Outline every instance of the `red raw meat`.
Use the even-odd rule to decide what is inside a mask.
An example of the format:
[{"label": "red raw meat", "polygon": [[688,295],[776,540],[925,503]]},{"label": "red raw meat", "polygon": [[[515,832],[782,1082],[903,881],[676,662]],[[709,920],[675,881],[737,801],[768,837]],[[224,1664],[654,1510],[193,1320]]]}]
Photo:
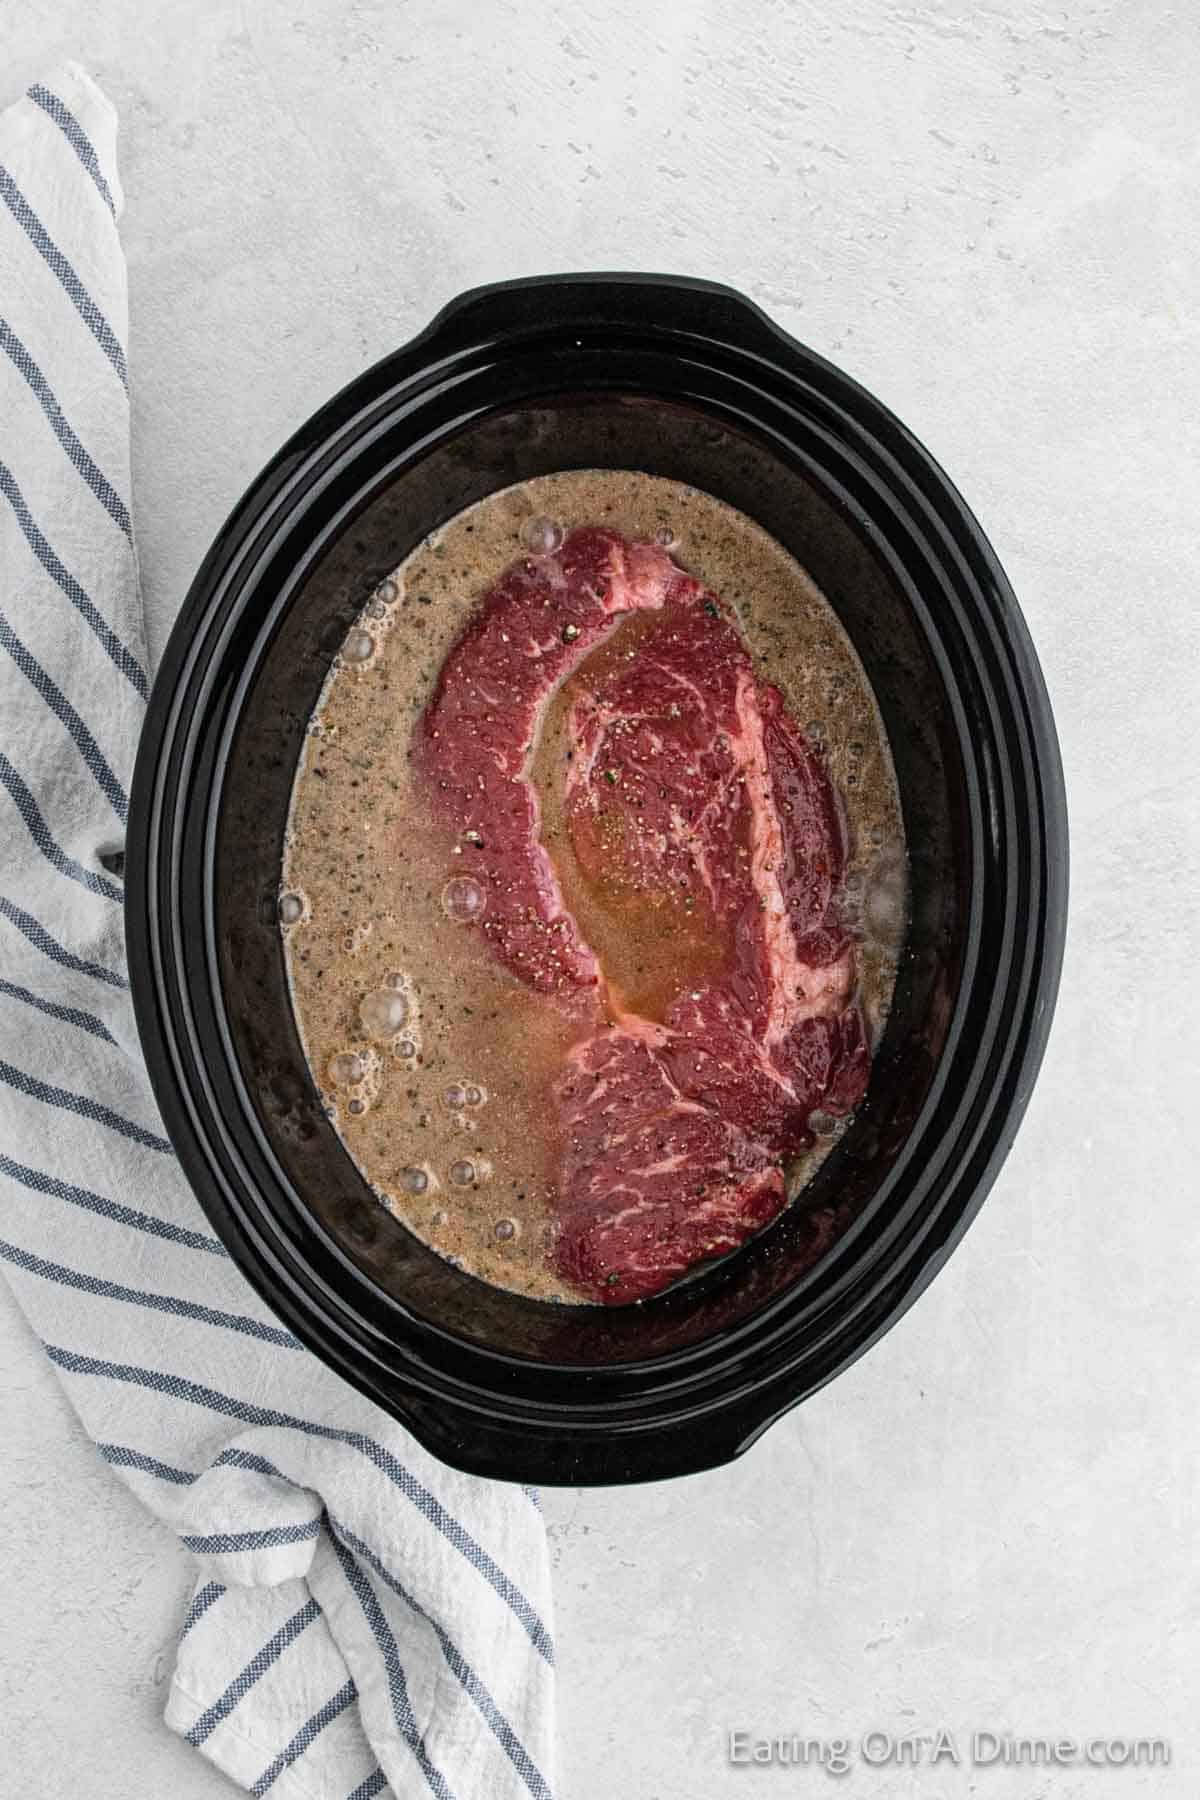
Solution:
[{"label": "red raw meat", "polygon": [[[865,1092],[870,1056],[856,1000],[854,951],[834,903],[845,857],[840,813],[825,772],[772,686],[758,682],[740,634],[715,597],[657,547],[590,528],[571,533],[558,553],[518,563],[497,583],[447,660],[413,746],[441,816],[465,841],[461,873],[476,877],[488,897],[480,923],[497,958],[524,983],[551,996],[596,993],[595,1027],[571,1052],[555,1093],[563,1135],[557,1267],[587,1295],[612,1303],[644,1298],[670,1284],[698,1261],[734,1248],[775,1216],[785,1202],[783,1163],[812,1142],[812,1112],[845,1113]],[[720,953],[718,970],[676,995],[659,1022],[626,1010],[566,907],[552,862],[539,840],[539,808],[527,769],[542,710],[555,690],[627,613],[651,612],[624,658],[574,698],[569,726],[575,747],[562,798],[574,852],[582,874],[637,896],[679,889]]]},{"label": "red raw meat", "polygon": [[681,573],[658,546],[630,544],[609,531],[586,529],[573,532],[556,555],[525,559],[513,565],[493,588],[444,663],[433,696],[417,728],[413,757],[432,784],[437,812],[462,839],[461,865],[453,874],[478,879],[487,900],[480,924],[498,960],[536,991],[562,994],[598,983],[597,961],[563,905],[557,875],[539,839],[540,813],[527,767],[542,711],[554,690],[629,611],[659,607]]}]

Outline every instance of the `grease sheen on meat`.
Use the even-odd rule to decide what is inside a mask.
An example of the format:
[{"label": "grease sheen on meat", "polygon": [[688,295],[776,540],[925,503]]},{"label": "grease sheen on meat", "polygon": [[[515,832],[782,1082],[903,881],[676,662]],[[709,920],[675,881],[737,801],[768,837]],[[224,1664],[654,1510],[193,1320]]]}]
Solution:
[{"label": "grease sheen on meat", "polygon": [[[758,680],[736,623],[716,597],[657,546],[588,527],[570,533],[557,553],[520,560],[493,587],[447,658],[414,738],[413,755],[437,814],[459,837],[453,872],[477,881],[485,903],[477,923],[498,962],[552,1005],[576,1009],[582,1028],[553,1092],[562,1141],[555,1256],[560,1275],[590,1297],[611,1303],[645,1298],[673,1282],[699,1261],[737,1247],[785,1205],[785,1162],[812,1142],[812,1112],[844,1114],[862,1098],[870,1068],[867,1041],[855,995],[855,949],[835,904],[845,856],[840,810],[820,760],[787,712],[778,689]],[[681,966],[677,991],[651,1013],[637,1008],[585,939],[541,834],[541,810],[530,767],[541,720],[553,695],[604,643],[630,644],[573,692],[561,804],[578,876],[618,906],[668,902],[663,928],[679,917],[711,947],[701,972]]]}]

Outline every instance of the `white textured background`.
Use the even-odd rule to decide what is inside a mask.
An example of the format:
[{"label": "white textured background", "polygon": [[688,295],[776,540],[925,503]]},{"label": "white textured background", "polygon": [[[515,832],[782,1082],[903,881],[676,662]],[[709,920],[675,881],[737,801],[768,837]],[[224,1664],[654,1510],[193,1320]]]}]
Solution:
[{"label": "white textured background", "polygon": [[[1026,1125],[1001,1181],[949,1270],[878,1349],[728,1471],[652,1489],[548,1496],[557,1571],[565,1800],[743,1800],[824,1791],[827,1776],[726,1767],[725,1729],[820,1734],[997,1727],[1030,1734],[1166,1734],[1175,1756],[1169,1771],[854,1770],[843,1790],[873,1800],[1192,1798],[1200,1791],[1198,1498],[1200,1061],[1197,995],[1200,406],[1200,15],[1187,0],[740,0],[413,0],[98,1],[0,0],[0,104],[67,54],[84,61],[119,106],[132,307],[137,525],[156,649],[209,537],[259,464],[319,402],[469,283],[521,273],[588,267],[661,268],[728,279],[877,391],[946,463],[990,530],[1033,626],[1058,714],[1073,810],[1073,925],[1058,1024]],[[8,1298],[0,1293],[0,1795],[32,1800],[216,1800],[227,1786],[157,1720],[189,1562],[92,1456]]]}]

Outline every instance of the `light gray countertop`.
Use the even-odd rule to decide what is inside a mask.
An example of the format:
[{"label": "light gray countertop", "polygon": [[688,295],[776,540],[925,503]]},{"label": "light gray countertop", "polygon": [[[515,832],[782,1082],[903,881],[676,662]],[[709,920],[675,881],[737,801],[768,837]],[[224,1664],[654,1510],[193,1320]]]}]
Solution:
[{"label": "light gray countertop", "polygon": [[[640,1490],[547,1495],[558,1588],[563,1800],[701,1800],[820,1791],[825,1775],[727,1766],[726,1731],[823,1736],[950,1730],[1170,1738],[1170,1770],[853,1767],[844,1787],[875,1800],[1195,1795],[1199,1791],[1197,1494],[1200,1015],[1197,1009],[1200,289],[1200,23],[1167,0],[855,0],[720,7],[712,0],[614,0],[587,8],[554,0],[216,2],[101,0],[78,19],[52,0],[26,0],[6,17],[0,104],[68,54],[89,67],[119,107],[131,291],[136,523],[154,648],[223,515],[268,454],[331,392],[473,282],[558,268],[662,268],[730,280],[891,403],[949,469],[994,538],[1038,643],[1060,726],[1073,820],[1073,913],[1059,1017],[1024,1129],[994,1193],[946,1272],[882,1345],[725,1472]],[[158,1719],[191,1560],[97,1462],[8,1296],[0,1290],[0,1499],[6,1584],[0,1630],[1,1792],[31,1800],[206,1799],[233,1791]]]}]

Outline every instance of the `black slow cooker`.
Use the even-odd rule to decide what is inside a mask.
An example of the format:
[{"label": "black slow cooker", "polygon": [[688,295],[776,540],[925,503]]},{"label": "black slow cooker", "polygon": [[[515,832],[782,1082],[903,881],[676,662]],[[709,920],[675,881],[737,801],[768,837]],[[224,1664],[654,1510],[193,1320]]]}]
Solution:
[{"label": "black slow cooker", "polygon": [[[877,400],[731,290],[700,281],[638,274],[531,279],[472,291],[445,308],[422,334],[350,384],[284,446],[236,507],[197,573],[155,685],[136,770],[127,850],[128,955],[139,1028],[156,1097],[183,1167],[215,1228],[258,1293],[312,1350],[452,1465],[525,1483],[614,1483],[710,1468],[740,1453],[780,1414],[829,1380],[885,1332],[939,1269],[982,1201],[1015,1134],[1043,1052],[1059,977],[1067,895],[1067,832],[1062,774],[1050,708],[1028,633],[1002,569],[966,504],[923,447]],[[377,583],[432,529],[493,490],[545,472],[590,467],[634,468],[699,486],[755,518],[807,567],[838,613],[873,683],[894,753],[910,857],[910,921],[892,1008],[863,1105],[809,1186],[769,1229],[697,1278],[641,1304],[602,1308],[544,1303],[492,1288],[440,1258],[382,1208],[338,1140],[308,1071],[290,1006],[276,908],[290,788],[306,724],[338,645]]]}]

